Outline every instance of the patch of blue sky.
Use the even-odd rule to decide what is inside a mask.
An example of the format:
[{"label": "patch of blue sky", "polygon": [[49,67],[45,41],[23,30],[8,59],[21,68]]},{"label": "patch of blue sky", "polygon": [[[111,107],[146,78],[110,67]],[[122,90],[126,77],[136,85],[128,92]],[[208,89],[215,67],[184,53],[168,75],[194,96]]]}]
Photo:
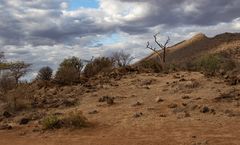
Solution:
[{"label": "patch of blue sky", "polygon": [[109,35],[108,35],[98,40],[92,44],[92,46],[99,47],[100,46],[109,45],[121,42],[123,39],[118,33],[114,33]]},{"label": "patch of blue sky", "polygon": [[69,9],[71,10],[75,10],[79,8],[98,8],[99,6],[99,0],[69,0]]}]

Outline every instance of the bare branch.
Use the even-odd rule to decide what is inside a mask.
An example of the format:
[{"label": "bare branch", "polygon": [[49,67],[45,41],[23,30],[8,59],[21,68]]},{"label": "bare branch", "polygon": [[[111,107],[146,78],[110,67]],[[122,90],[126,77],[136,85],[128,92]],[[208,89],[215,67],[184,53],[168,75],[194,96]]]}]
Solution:
[{"label": "bare branch", "polygon": [[168,43],[170,42],[170,38],[169,35],[164,45],[164,48],[166,48]]}]

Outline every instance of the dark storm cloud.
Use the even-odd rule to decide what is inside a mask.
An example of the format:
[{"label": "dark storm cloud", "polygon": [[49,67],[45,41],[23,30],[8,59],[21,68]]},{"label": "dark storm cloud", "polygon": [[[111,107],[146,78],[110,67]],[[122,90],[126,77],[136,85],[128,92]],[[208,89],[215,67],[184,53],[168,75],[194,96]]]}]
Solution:
[{"label": "dark storm cloud", "polygon": [[183,25],[201,25],[205,26],[210,25],[214,25],[223,22],[229,22],[236,18],[240,16],[240,0],[120,0],[123,2],[143,2],[147,4],[151,7],[149,15],[142,19],[135,22],[137,23],[142,22],[148,24],[150,26],[154,25],[163,24],[172,26]]},{"label": "dark storm cloud", "polygon": [[[24,45],[28,44],[35,45],[53,45],[57,43],[74,43],[75,37],[84,37],[89,35],[93,35],[111,33],[119,30],[134,35],[148,32],[150,28],[160,25],[164,25],[168,27],[176,27],[190,25],[197,25],[202,26],[215,25],[222,22],[230,22],[234,19],[239,17],[240,11],[239,4],[240,6],[240,0],[119,0],[124,3],[131,2],[137,2],[146,4],[149,7],[143,11],[143,17],[131,20],[123,20],[119,23],[105,21],[104,10],[93,10],[89,11],[84,9],[80,10],[73,15],[67,14],[62,12],[61,4],[64,0],[10,0],[0,0],[0,39],[4,45]],[[113,4],[116,1],[112,1]]]}]

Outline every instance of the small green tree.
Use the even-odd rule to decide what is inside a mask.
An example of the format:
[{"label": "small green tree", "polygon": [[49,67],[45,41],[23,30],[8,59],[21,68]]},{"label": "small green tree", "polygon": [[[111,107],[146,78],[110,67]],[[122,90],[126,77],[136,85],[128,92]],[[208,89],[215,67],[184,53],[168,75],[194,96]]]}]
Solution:
[{"label": "small green tree", "polygon": [[87,77],[91,77],[96,75],[101,72],[107,72],[112,69],[114,65],[114,61],[110,58],[106,57],[100,57],[96,58],[91,62],[87,64],[84,70],[84,75]]},{"label": "small green tree", "polygon": [[60,65],[56,73],[55,79],[60,83],[65,84],[69,84],[76,83],[80,81],[80,78],[81,72],[83,68],[83,64],[81,60],[77,57],[70,57],[72,58],[64,59],[63,61]]},{"label": "small green tree", "polygon": [[39,71],[37,77],[38,80],[49,81],[51,80],[53,71],[52,68],[51,68],[48,66],[44,67],[42,67]]}]

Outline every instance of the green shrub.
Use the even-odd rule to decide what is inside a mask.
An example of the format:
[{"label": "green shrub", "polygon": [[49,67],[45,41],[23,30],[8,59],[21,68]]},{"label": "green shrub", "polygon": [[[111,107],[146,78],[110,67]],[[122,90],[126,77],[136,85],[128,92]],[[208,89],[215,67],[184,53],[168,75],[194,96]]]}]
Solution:
[{"label": "green shrub", "polygon": [[144,69],[152,71],[156,73],[158,73],[162,71],[163,70],[162,66],[158,60],[152,59],[154,60],[150,59],[152,60],[147,60],[142,62],[140,67]]},{"label": "green shrub", "polygon": [[86,117],[83,116],[82,112],[78,111],[74,111],[76,112],[71,112],[65,116],[63,120],[65,127],[72,128],[81,128],[86,127],[88,126],[88,122]]},{"label": "green shrub", "polygon": [[57,117],[56,115],[51,115],[43,119],[42,124],[44,129],[57,129],[65,127],[66,128],[80,129],[81,128],[86,127],[90,124],[85,116],[84,117],[81,111],[73,111],[61,117]]},{"label": "green shrub", "polygon": [[61,122],[61,120],[56,116],[53,115],[49,116],[43,119],[43,123],[42,121],[43,127],[45,129],[58,129],[62,127]]},{"label": "green shrub", "polygon": [[93,61],[86,65],[86,66],[84,70],[84,75],[87,77],[92,77],[100,73],[109,73],[112,69],[114,67],[114,63],[112,59],[105,57],[100,57],[93,60]]},{"label": "green shrub", "polygon": [[205,72],[206,73],[211,74],[215,73],[220,69],[221,63],[221,56],[217,54],[209,54],[211,55],[207,55],[200,57],[198,60],[197,58],[196,65],[197,70],[200,70]]},{"label": "green shrub", "polygon": [[50,67],[46,66],[47,67],[42,67],[39,71],[37,76],[37,80],[48,81],[50,81],[51,80],[53,71]]},{"label": "green shrub", "polygon": [[82,62],[79,58],[75,57],[71,57],[73,58],[64,59],[64,60],[60,65],[56,73],[55,80],[60,84],[66,85],[80,82],[80,76],[83,66]]}]

